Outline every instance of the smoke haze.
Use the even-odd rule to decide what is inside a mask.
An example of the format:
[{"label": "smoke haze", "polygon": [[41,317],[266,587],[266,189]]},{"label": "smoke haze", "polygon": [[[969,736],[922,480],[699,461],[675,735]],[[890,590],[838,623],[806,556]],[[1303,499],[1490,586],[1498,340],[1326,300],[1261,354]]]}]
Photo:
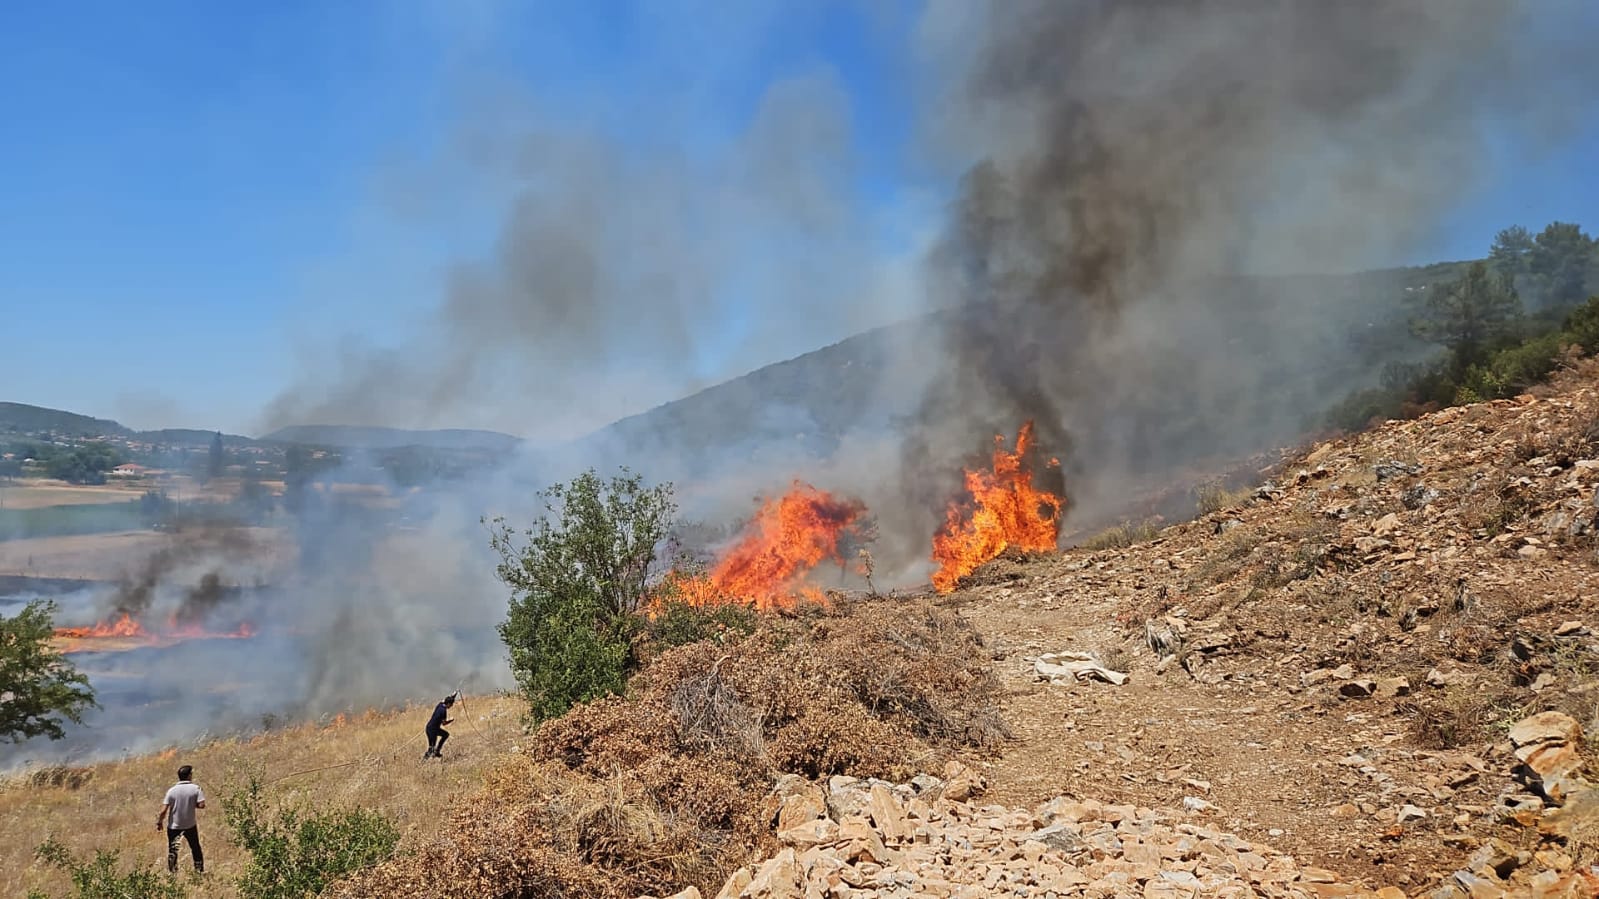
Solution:
[{"label": "smoke haze", "polygon": [[[858,115],[840,78],[825,69],[772,83],[737,136],[713,150],[674,141],[671,114],[638,109],[644,143],[618,141],[605,128],[522,101],[492,103],[461,121],[449,152],[506,201],[487,249],[452,266],[418,333],[393,344],[340,338],[266,409],[263,428],[312,423],[501,428],[542,444],[497,472],[411,496],[384,517],[329,500],[294,517],[295,569],[247,601],[287,637],[229,647],[261,670],[239,709],[315,713],[386,700],[442,695],[464,678],[486,688],[510,683],[494,627],[506,610],[479,515],[531,516],[534,490],[585,467],[631,466],[653,480],[677,479],[687,517],[727,522],[796,478],[865,500],[879,527],[877,585],[919,583],[927,574],[928,541],[967,464],[1032,418],[1045,452],[1061,456],[1074,516],[1113,515],[1130,487],[1302,437],[1317,412],[1376,374],[1350,362],[1346,334],[1394,312],[1391,294],[1341,304],[1353,281],[1274,276],[1349,271],[1406,258],[1473,185],[1492,177],[1504,142],[1553,145],[1594,103],[1594,57],[1560,18],[1580,14],[1577,3],[1189,0],[1141,3],[1041,0],[978,4],[929,3],[916,28],[924,162],[961,171],[928,254],[880,238],[888,212],[859,198]],[[880,324],[883,330],[591,434],[600,425]],[[180,594],[208,615],[222,604],[198,561],[185,559]],[[134,580],[148,604],[164,581]]]}]

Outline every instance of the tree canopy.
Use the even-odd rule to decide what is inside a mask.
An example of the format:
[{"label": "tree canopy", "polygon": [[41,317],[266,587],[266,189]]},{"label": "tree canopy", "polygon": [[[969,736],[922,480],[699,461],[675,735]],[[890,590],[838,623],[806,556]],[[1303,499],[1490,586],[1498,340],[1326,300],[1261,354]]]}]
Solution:
[{"label": "tree canopy", "polygon": [[574,704],[622,690],[631,657],[630,639],[640,604],[644,601],[660,547],[676,514],[670,485],[646,487],[641,477],[627,472],[606,482],[591,470],[564,484],[556,484],[542,494],[546,512],[520,539],[502,519],[494,520],[491,543],[502,559],[496,573],[512,590],[508,618],[499,626],[514,672],[536,718],[554,717]]},{"label": "tree canopy", "polygon": [[96,705],[87,677],[79,672],[52,643],[54,604],[35,600],[13,617],[0,616],[0,739],[16,743],[37,736],[60,739],[64,736],[63,719],[81,724],[83,712]]},{"label": "tree canopy", "polygon": [[1513,331],[1521,316],[1521,303],[1508,277],[1490,272],[1487,263],[1477,262],[1456,282],[1432,285],[1428,290],[1422,314],[1412,325],[1417,336],[1445,347],[1451,352],[1453,365],[1461,370],[1482,360],[1502,339]]}]

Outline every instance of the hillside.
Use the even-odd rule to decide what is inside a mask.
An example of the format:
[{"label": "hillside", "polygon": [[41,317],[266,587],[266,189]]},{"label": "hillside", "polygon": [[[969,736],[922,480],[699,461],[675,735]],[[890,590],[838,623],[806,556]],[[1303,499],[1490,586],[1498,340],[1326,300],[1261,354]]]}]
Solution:
[{"label": "hillside", "polygon": [[283,802],[314,798],[319,803],[359,803],[395,816],[407,841],[421,840],[463,791],[471,789],[521,734],[517,703],[494,697],[467,697],[459,719],[459,731],[445,764],[421,765],[422,731],[431,703],[396,711],[337,718],[243,738],[223,739],[198,747],[78,768],[47,767],[0,783],[0,895],[23,896],[31,889],[56,889],[66,896],[66,877],[33,860],[33,849],[51,835],[82,855],[97,849],[118,851],[135,866],[156,862],[164,851],[159,836],[150,832],[148,822],[180,763],[194,766],[196,781],[213,801],[202,815],[202,833],[211,879],[201,896],[235,896],[231,880],[243,872],[242,855],[226,842],[220,799],[252,773],[260,776]]},{"label": "hillside", "polygon": [[[363,727],[406,737],[398,718],[259,738],[198,756],[236,771],[304,742],[314,750],[273,770],[356,756],[362,777],[316,772],[297,784],[402,814],[409,854],[340,893],[394,896],[423,869],[439,874],[440,895],[478,895],[516,883],[588,896],[664,895],[692,882],[712,895],[730,869],[748,897],[798,895],[800,878],[855,896],[898,896],[939,882],[935,895],[989,895],[1002,882],[1024,895],[1191,895],[1200,885],[1218,894],[1436,896],[1590,896],[1599,885],[1599,794],[1588,782],[1599,679],[1599,365],[1591,363],[1533,396],[1449,409],[1308,449],[1238,496],[1210,496],[1203,517],[1153,533],[1130,529],[1098,535],[1089,548],[993,561],[949,596],[837,597],[830,613],[776,620],[747,639],[729,633],[660,658],[624,700],[607,700],[547,724],[498,765],[477,793],[457,778],[448,828],[403,799],[416,777],[398,744],[378,749]],[[0,789],[9,822],[34,821],[70,801],[71,771]],[[147,799],[131,788],[135,770],[160,784],[153,760],[96,766],[81,790],[118,785],[98,814],[133,816]],[[1075,679],[1049,664],[1074,651],[1129,680],[1120,684]],[[770,766],[819,778],[819,788],[788,777],[772,798]],[[31,826],[6,840],[15,849],[38,836]],[[457,743],[478,768],[480,741]],[[767,711],[746,721],[742,702]]]},{"label": "hillside", "polygon": [[296,444],[357,449],[395,449],[413,447],[442,450],[484,451],[502,453],[515,449],[522,442],[521,438],[492,431],[461,429],[427,430],[410,430],[381,427],[333,425],[301,425],[281,428],[259,438],[263,442]]},{"label": "hillside", "polygon": [[69,412],[13,402],[0,402],[0,434],[7,433],[29,434],[51,432],[67,437],[125,436],[131,432],[115,421],[98,419]]},{"label": "hillside", "polygon": [[[1070,325],[1040,332],[1023,308],[978,303],[875,329],[621,420],[548,454],[634,465],[648,458],[652,477],[685,481],[725,472],[727,465],[766,455],[826,460],[849,435],[905,437],[938,413],[922,408],[923,389],[949,365],[944,348],[958,343],[971,358],[988,358],[996,368],[1070,357],[1083,348],[1055,341]],[[1375,384],[1386,363],[1417,360],[1432,351],[1408,331],[1420,288],[1458,276],[1466,262],[1350,274],[1218,279],[1192,285],[1185,300],[1234,328],[1225,338],[1255,360],[1253,381],[1231,385],[1219,406],[1211,386],[1192,396],[1180,376],[1144,398],[1148,405],[1118,407],[1118,429],[1146,432],[1146,444],[1164,449],[1148,462],[1151,470],[1167,472],[1195,458],[1184,449],[1254,453],[1320,427],[1322,416],[1354,389]],[[965,408],[962,415],[979,424],[975,447],[985,444],[994,411]],[[1065,399],[1090,420],[1108,415],[1086,394]],[[1275,412],[1245,401],[1258,391],[1269,391]],[[1208,346],[1189,350],[1203,356]]]},{"label": "hillside", "polygon": [[[957,311],[945,311],[869,331],[792,359],[781,361],[615,423],[562,447],[532,449],[536,458],[562,457],[635,467],[646,458],[656,479],[693,479],[718,471],[728,459],[751,460],[777,455],[826,460],[849,434],[902,435],[915,426],[923,387],[940,372],[944,342],[972,344],[977,354],[1008,358],[1069,351],[1069,347],[1030,345],[1039,340],[1016,310],[979,304]],[[1193,408],[1190,397],[1174,395],[1166,406],[1136,410],[1153,442],[1177,446],[1215,443],[1218,435],[1249,433],[1249,445],[1227,449],[1253,451],[1304,432],[1353,388],[1373,383],[1387,362],[1415,359],[1428,348],[1410,336],[1406,325],[1413,312],[1410,296],[1421,287],[1457,276],[1465,263],[1446,263],[1344,275],[1238,278],[1193,285],[1217,314],[1240,324],[1231,339],[1262,359],[1259,382],[1293,394],[1298,417],[1265,436],[1252,433],[1261,413],[1255,408],[1229,408],[1212,415],[1199,434],[1193,419],[1174,413]],[[288,426],[257,438],[225,434],[230,446],[276,443],[374,450],[411,448],[503,454],[523,446],[520,437],[492,431],[461,429],[421,430],[329,424]],[[18,403],[0,403],[0,434],[54,433],[63,437],[115,436],[162,444],[208,444],[212,431],[174,428],[135,432],[117,422]],[[1305,323],[1281,312],[1287,297],[1291,307],[1314,310],[1316,349],[1308,353],[1296,343]],[[1177,463],[1161,459],[1160,471]]]}]

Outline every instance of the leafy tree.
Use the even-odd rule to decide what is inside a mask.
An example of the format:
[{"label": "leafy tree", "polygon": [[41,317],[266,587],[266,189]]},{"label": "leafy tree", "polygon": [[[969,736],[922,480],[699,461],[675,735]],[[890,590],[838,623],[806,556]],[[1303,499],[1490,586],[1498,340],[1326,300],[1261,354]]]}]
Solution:
[{"label": "leafy tree", "polygon": [[245,784],[228,792],[223,799],[224,821],[236,844],[250,855],[250,862],[238,883],[240,894],[258,899],[294,899],[314,895],[336,879],[382,862],[393,856],[400,834],[392,821],[382,813],[358,807],[314,813],[295,806],[279,810],[275,818],[268,815],[263,785],[258,775],[251,775]]},{"label": "leafy tree", "polygon": [[1586,284],[1590,269],[1594,262],[1595,243],[1577,224],[1553,222],[1537,235],[1527,257],[1528,269],[1540,295],[1542,305],[1563,308],[1581,301],[1586,295]]},{"label": "leafy tree", "polygon": [[511,666],[536,718],[554,717],[577,703],[622,690],[632,658],[631,638],[654,571],[658,550],[670,527],[676,509],[670,485],[646,487],[640,476],[627,472],[606,482],[591,469],[567,484],[556,484],[541,494],[547,512],[524,534],[525,545],[502,518],[492,522],[491,543],[502,559],[496,573],[512,590],[508,616],[499,631],[509,651]]},{"label": "leafy tree", "polygon": [[0,698],[0,739],[17,743],[38,735],[54,740],[63,738],[62,718],[81,724],[83,712],[97,705],[87,677],[79,672],[52,644],[54,603],[34,600],[13,617],[0,616]]},{"label": "leafy tree", "polygon": [[1485,263],[1477,262],[1458,281],[1445,284],[1436,284],[1428,289],[1422,316],[1413,325],[1414,333],[1420,338],[1443,345],[1451,354],[1450,368],[1456,373],[1462,373],[1472,365],[1481,363],[1492,349],[1513,333],[1521,318],[1521,305],[1515,290],[1504,276],[1492,274]]},{"label": "leafy tree", "polygon": [[118,449],[101,441],[84,444],[62,452],[49,452],[42,456],[35,456],[45,462],[46,472],[50,477],[76,484],[105,484],[105,473],[122,461]]},{"label": "leafy tree", "polygon": [[[93,861],[83,862],[61,843],[51,838],[36,850],[40,859],[66,872],[75,886],[77,899],[182,899],[186,894],[182,884],[166,874],[157,872],[147,867],[126,872],[120,870],[120,854],[115,851],[97,850]],[[42,892],[31,892],[28,899],[47,899]]]},{"label": "leafy tree", "polygon": [[216,432],[212,439],[209,450],[207,470],[207,479],[218,479],[223,473],[225,457],[221,432]]},{"label": "leafy tree", "polygon": [[1526,228],[1516,225],[1498,232],[1489,251],[1488,261],[1494,272],[1514,281],[1529,272],[1531,255],[1534,248],[1534,238]]}]

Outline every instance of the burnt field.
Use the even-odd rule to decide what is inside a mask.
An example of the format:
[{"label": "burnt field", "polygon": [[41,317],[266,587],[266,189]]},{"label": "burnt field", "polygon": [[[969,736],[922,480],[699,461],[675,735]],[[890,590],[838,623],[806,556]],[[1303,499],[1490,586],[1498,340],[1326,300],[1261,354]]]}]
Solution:
[{"label": "burnt field", "polygon": [[[81,724],[67,724],[65,739],[0,746],[0,770],[67,763],[81,764],[192,744],[219,737],[251,733],[356,710],[393,707],[451,690],[461,681],[492,687],[492,678],[476,678],[473,671],[442,670],[429,653],[398,650],[416,638],[409,627],[375,609],[373,614],[321,616],[315,610],[332,608],[336,600],[321,594],[321,585],[215,586],[205,592],[209,604],[180,613],[199,588],[195,585],[152,597],[148,605],[135,613],[115,610],[127,597],[125,583],[9,578],[0,597],[0,614],[13,614],[31,600],[45,598],[57,603],[57,646],[90,681],[100,707],[89,711]],[[479,659],[496,638],[491,626],[448,626],[441,622],[428,642]]]}]

